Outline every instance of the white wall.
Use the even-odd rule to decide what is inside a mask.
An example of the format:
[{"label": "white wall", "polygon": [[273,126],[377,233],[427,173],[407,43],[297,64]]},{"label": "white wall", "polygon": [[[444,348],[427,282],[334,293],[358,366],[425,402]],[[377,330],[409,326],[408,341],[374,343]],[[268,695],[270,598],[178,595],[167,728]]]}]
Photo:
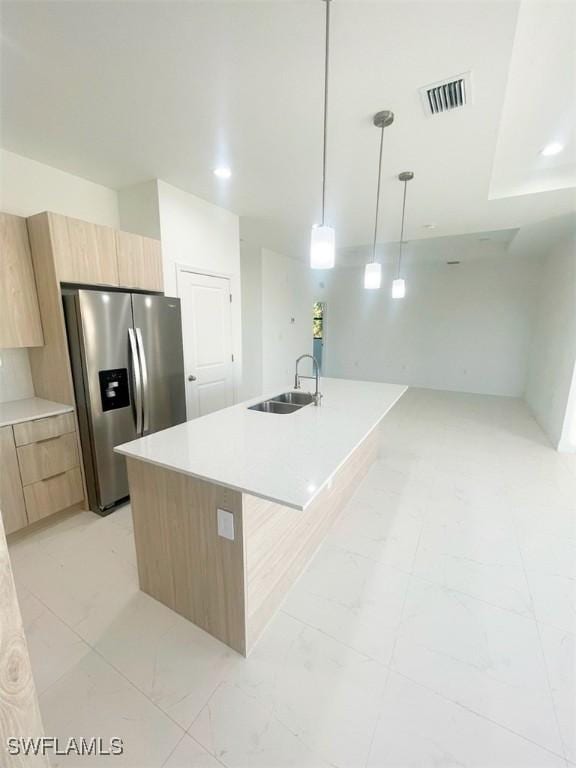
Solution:
[{"label": "white wall", "polygon": [[[569,449],[569,422],[568,403],[576,362],[576,240],[573,235],[564,238],[561,242],[556,244],[543,260],[533,338],[530,354],[525,397],[537,420],[549,436],[554,446]],[[560,445],[566,422],[565,445]]]},{"label": "white wall", "polygon": [[[488,394],[520,396],[524,390],[530,335],[531,304],[535,289],[536,259],[508,259],[505,244],[468,244],[461,265],[452,266],[436,259],[437,244],[427,246],[422,240],[414,256],[405,266],[407,293],[405,300],[391,300],[390,291],[394,270],[392,262],[383,268],[383,287],[378,291],[363,290],[363,266],[336,269],[331,273],[319,273],[314,299],[327,302],[324,369],[327,376],[392,382],[432,388]],[[436,250],[432,259],[426,249]],[[481,256],[476,253],[476,249],[485,249]]]},{"label": "white wall", "polygon": [[194,271],[223,275],[230,278],[232,295],[233,347],[235,362],[235,396],[237,400],[241,389],[242,373],[241,277],[240,263],[239,218],[235,214],[158,180],[158,204],[163,260],[165,294],[178,297],[177,275],[179,266],[185,266]]},{"label": "white wall", "polygon": [[4,150],[0,150],[0,210],[22,216],[29,216],[46,210],[96,223],[113,227],[119,227],[118,197],[115,190],[94,183],[52,167],[29,159]]},{"label": "white wall", "polygon": [[0,402],[5,402],[33,397],[34,392],[27,349],[0,349]]},{"label": "white wall", "polygon": [[[275,389],[291,388],[293,383],[296,358],[305,353],[311,354],[313,345],[312,319],[313,315],[313,297],[309,266],[301,262],[266,249],[262,249],[262,325],[263,391],[268,393]],[[309,365],[303,365],[300,372],[308,374],[310,370]]]},{"label": "white wall", "polygon": [[158,181],[154,179],[149,181],[118,189],[118,199],[120,222],[120,226],[122,230],[157,239],[161,237],[159,212],[158,191]]},{"label": "white wall", "polygon": [[263,390],[262,324],[262,252],[260,248],[243,240],[241,244],[240,252],[241,256],[242,318],[243,377],[240,396],[240,400],[246,400],[262,394]]},{"label": "white wall", "polygon": [[[312,353],[312,332],[313,298],[312,284],[309,267],[301,262],[256,245],[245,240],[242,245],[243,339],[245,377],[242,392],[243,399],[269,394],[291,388],[293,384],[296,357],[304,353]],[[310,365],[302,364],[301,373],[310,374]]]},{"label": "white wall", "polygon": [[[0,149],[0,211],[22,216],[29,216],[47,210],[104,225],[119,227],[118,199],[115,191],[22,156]],[[22,349],[0,350],[0,402],[34,396],[27,349]]]}]

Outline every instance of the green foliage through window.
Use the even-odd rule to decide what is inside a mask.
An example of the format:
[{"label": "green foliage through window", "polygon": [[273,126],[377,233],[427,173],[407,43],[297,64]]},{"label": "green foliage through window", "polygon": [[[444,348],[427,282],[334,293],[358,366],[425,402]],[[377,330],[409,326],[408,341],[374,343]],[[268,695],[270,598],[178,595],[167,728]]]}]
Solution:
[{"label": "green foliage through window", "polygon": [[324,304],[321,302],[315,302],[313,308],[313,338],[318,339],[323,339],[323,320]]}]

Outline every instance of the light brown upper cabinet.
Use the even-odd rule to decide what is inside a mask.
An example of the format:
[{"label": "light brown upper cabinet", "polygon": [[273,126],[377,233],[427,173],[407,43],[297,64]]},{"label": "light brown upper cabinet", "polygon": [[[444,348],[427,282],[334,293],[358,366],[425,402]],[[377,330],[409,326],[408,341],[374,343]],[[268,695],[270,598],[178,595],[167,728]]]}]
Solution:
[{"label": "light brown upper cabinet", "polygon": [[18,216],[0,213],[0,348],[41,346],[44,342],[26,223],[26,219]]},{"label": "light brown upper cabinet", "polygon": [[161,248],[160,241],[134,234],[118,231],[116,235],[119,283],[120,287],[133,288],[159,292],[163,292],[163,282]]},{"label": "light brown upper cabinet", "polygon": [[105,285],[118,286],[118,273],[116,253],[115,231],[111,228],[51,213],[43,214],[49,218],[53,252],[57,278],[59,282],[75,283],[91,285]]},{"label": "light brown upper cabinet", "polygon": [[[114,286],[162,292],[162,267],[159,241],[135,235],[120,233],[113,229],[47,212],[28,217],[27,223],[44,335],[44,346],[30,351],[30,361],[34,386],[37,396],[74,406],[75,400],[61,294],[61,283],[72,283],[95,288]],[[122,276],[119,280],[119,266]]]}]

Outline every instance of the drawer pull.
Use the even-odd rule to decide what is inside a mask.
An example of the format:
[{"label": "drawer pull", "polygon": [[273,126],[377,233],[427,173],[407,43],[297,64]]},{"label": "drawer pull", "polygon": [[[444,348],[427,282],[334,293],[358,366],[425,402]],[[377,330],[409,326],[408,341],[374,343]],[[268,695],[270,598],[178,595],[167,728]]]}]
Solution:
[{"label": "drawer pull", "polygon": [[17,448],[22,484],[27,485],[51,477],[68,470],[79,464],[77,437],[75,433],[71,433],[52,438],[44,439],[40,442],[31,443]]},{"label": "drawer pull", "polygon": [[65,475],[68,470],[64,470],[64,471],[59,472],[49,476],[42,478],[41,482],[43,482],[59,476]]},{"label": "drawer pull", "polygon": [[53,436],[33,441],[37,444],[40,444],[48,442],[59,439],[60,436]]},{"label": "drawer pull", "polygon": [[17,446],[21,446],[60,436],[61,435],[76,431],[75,416],[73,412],[68,412],[63,414],[43,418],[31,421],[14,424],[13,428],[15,441]]}]

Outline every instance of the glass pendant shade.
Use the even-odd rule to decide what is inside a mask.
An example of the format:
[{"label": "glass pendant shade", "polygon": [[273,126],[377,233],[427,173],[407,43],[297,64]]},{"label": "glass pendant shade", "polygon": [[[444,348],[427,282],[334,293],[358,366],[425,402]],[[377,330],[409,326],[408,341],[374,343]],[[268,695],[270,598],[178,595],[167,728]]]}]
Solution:
[{"label": "glass pendant shade", "polygon": [[393,280],[392,287],[392,298],[396,299],[400,299],[405,297],[406,289],[405,280],[401,278],[396,278],[398,279]]},{"label": "glass pendant shade", "polygon": [[364,289],[374,290],[379,289],[381,285],[381,264],[373,262],[371,263],[367,263],[365,267],[364,278]]},{"label": "glass pendant shade", "polygon": [[325,45],[324,78],[323,121],[322,173],[322,189],[321,224],[312,226],[310,250],[310,265],[312,269],[332,269],[335,264],[335,230],[331,227],[325,225],[326,197],[327,142],[328,128],[328,100],[329,66],[330,16],[330,10],[331,0],[324,0],[326,12],[325,17]]},{"label": "glass pendant shade", "polygon": [[328,226],[324,225],[312,226],[311,236],[310,257],[310,266],[314,269],[330,269],[334,267],[335,263],[335,230]]}]

